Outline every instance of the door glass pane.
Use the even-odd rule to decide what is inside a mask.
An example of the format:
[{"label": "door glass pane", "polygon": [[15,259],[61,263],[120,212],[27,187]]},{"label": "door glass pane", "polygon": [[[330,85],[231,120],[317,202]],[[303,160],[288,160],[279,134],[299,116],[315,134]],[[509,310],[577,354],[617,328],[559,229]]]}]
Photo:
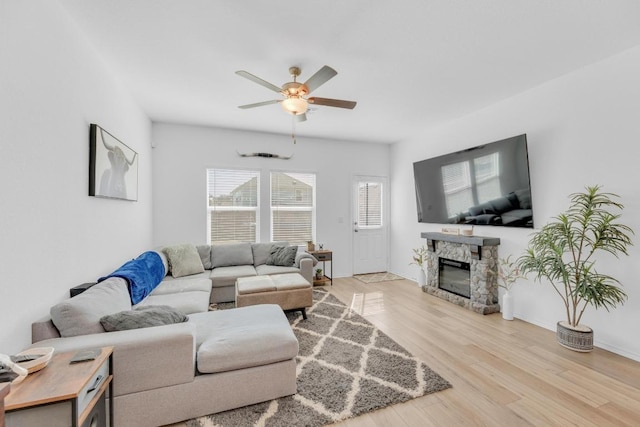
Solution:
[{"label": "door glass pane", "polygon": [[369,228],[380,227],[383,225],[382,204],[382,196],[383,194],[382,183],[376,182],[358,182],[358,226],[361,228]]}]

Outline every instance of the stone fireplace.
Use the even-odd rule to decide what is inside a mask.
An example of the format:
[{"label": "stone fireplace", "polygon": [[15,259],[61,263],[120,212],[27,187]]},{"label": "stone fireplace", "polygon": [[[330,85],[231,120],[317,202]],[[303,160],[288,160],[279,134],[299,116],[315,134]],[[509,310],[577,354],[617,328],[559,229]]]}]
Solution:
[{"label": "stone fireplace", "polygon": [[421,233],[421,237],[427,240],[428,255],[427,260],[427,281],[423,291],[484,315],[501,311],[498,302],[498,286],[495,276],[489,272],[496,267],[500,239],[480,236],[467,236],[430,232]]}]

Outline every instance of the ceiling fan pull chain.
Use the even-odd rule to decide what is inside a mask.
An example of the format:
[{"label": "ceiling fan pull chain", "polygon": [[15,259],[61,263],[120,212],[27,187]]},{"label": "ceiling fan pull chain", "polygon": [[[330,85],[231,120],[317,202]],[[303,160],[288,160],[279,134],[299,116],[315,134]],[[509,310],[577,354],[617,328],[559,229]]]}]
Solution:
[{"label": "ceiling fan pull chain", "polygon": [[295,126],[296,122],[295,118],[292,118],[292,132],[291,136],[294,144],[296,144],[295,131]]}]

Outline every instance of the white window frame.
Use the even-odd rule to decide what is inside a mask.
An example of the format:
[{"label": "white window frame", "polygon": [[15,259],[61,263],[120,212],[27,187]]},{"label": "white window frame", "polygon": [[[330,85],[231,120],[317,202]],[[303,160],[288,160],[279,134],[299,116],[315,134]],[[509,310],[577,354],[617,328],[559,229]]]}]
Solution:
[{"label": "white window frame", "polygon": [[[225,211],[255,211],[255,222],[254,227],[255,241],[249,243],[254,243],[260,241],[260,220],[261,206],[260,195],[261,171],[258,169],[250,169],[221,167],[210,167],[206,169],[206,197],[207,215],[206,240],[209,244],[213,243],[211,240],[211,214],[214,210],[222,212]],[[248,172],[254,173],[257,178],[256,187],[256,207],[246,206],[219,206],[215,207],[211,206],[209,202],[210,190],[209,186],[210,182],[210,171],[217,171],[225,170],[229,171]]]},{"label": "white window frame", "polygon": [[[275,241],[274,232],[274,211],[289,211],[293,212],[298,211],[311,212],[311,235],[310,239],[315,242],[316,238],[316,224],[317,220],[316,215],[317,208],[316,204],[317,190],[317,174],[314,172],[306,172],[283,170],[268,170],[269,178],[269,201],[268,199],[270,218],[270,230],[269,235],[270,241]],[[307,175],[313,177],[312,190],[312,207],[294,206],[273,206],[273,175],[277,173],[281,174],[300,175]],[[297,201],[298,197],[297,192],[295,192],[294,197]],[[290,242],[288,243],[296,243],[301,244],[306,242]]]}]

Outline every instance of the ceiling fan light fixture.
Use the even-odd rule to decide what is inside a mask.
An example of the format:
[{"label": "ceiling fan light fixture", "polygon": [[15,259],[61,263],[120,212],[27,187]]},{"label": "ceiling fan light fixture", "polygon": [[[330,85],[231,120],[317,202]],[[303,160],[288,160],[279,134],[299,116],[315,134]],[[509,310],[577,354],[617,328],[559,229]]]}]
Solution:
[{"label": "ceiling fan light fixture", "polygon": [[308,103],[305,99],[298,97],[290,97],[282,101],[282,106],[283,110],[293,115],[300,115],[306,113],[308,107]]}]

